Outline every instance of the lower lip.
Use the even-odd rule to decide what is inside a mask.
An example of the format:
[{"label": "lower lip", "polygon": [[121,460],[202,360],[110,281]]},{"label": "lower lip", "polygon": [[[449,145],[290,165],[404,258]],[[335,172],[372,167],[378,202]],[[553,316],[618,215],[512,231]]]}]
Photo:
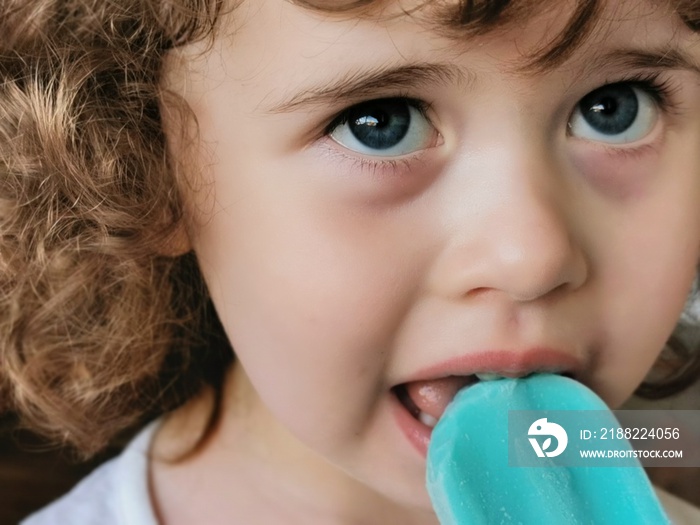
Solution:
[{"label": "lower lip", "polygon": [[412,416],[396,396],[392,394],[392,409],[395,418],[400,429],[414,448],[420,453],[422,457],[426,457],[429,444],[432,432],[431,428],[425,425]]}]

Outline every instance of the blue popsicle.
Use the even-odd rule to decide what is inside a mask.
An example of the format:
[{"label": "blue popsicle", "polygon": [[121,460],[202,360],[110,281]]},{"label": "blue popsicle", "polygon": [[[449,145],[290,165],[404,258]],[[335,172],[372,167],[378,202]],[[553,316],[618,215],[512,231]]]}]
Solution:
[{"label": "blue popsicle", "polygon": [[[573,379],[550,374],[542,374],[520,379],[504,379],[481,382],[459,392],[433,430],[427,458],[427,487],[441,525],[663,525],[670,524],[641,465],[630,467],[568,467],[562,466],[526,467],[508,466],[508,410],[602,410],[617,425],[613,415],[602,400],[588,388]],[[534,454],[528,443],[520,452]],[[552,465],[555,461],[542,457]],[[624,442],[623,447],[630,448],[629,443]]]}]

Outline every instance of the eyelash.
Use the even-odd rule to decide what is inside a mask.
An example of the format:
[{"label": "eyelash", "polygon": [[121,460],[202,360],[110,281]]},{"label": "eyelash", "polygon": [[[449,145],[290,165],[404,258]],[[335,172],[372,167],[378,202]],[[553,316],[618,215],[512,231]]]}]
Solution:
[{"label": "eyelash", "polygon": [[432,125],[433,123],[428,115],[432,105],[429,102],[412,97],[398,92],[398,94],[384,97],[378,97],[374,99],[369,99],[346,108],[336,115],[326,127],[323,132],[325,136],[330,135],[335,129],[341,125],[348,123],[349,119],[349,115],[352,110],[359,105],[373,100],[388,99],[404,99],[410,105],[420,112],[423,117]]},{"label": "eyelash", "polygon": [[[415,163],[420,160],[422,151],[399,158],[368,158],[330,145],[326,149],[326,154],[333,159],[352,163],[352,169],[372,177],[392,177],[400,173],[405,173],[415,168]],[[433,126],[435,126],[429,115],[432,104],[424,100],[415,98],[405,93],[396,93],[398,94],[374,98],[351,105],[337,114],[323,130],[322,136],[327,138],[338,127],[349,122],[349,116],[352,110],[358,105],[376,100],[387,98],[403,99],[416,110]]]},{"label": "eyelash", "polygon": [[633,75],[605,82],[598,87],[615,84],[627,84],[642,90],[652,97],[661,111],[672,114],[678,110],[677,98],[677,94],[680,89],[680,85],[669,78],[662,79],[663,74],[660,72],[646,73]]},{"label": "eyelash", "polygon": [[[662,80],[662,72],[654,72],[650,73],[638,74],[604,82],[595,89],[612,84],[628,84],[644,91],[657,103],[660,111],[672,115],[678,112],[677,94],[682,86],[668,78]],[[374,175],[380,174],[390,176],[397,172],[411,168],[411,158],[393,159],[365,158],[329,147],[328,153],[345,161],[353,162],[354,168],[363,172],[367,171]],[[419,112],[432,125],[434,125],[428,114],[433,105],[426,101],[417,99],[401,92],[394,95],[379,98],[400,98],[404,99]],[[368,100],[348,107],[332,118],[330,122],[323,130],[323,137],[329,137],[334,130],[349,121],[350,112],[359,104],[372,100]]]}]

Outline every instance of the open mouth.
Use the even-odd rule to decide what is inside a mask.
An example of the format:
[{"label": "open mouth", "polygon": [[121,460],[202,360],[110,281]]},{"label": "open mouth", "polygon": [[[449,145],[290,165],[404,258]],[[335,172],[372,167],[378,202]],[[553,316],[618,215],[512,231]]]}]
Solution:
[{"label": "open mouth", "polygon": [[413,401],[408,392],[406,384],[402,384],[394,388],[394,393],[397,397],[399,401],[408,412],[416,419],[430,428],[434,427],[437,423],[438,419],[422,411]]},{"label": "open mouth", "polygon": [[465,376],[450,376],[432,380],[407,382],[394,387],[393,392],[406,410],[417,420],[429,428],[433,428],[437,423],[447,407],[459,390],[469,387],[479,382],[480,378],[475,374]]},{"label": "open mouth", "polygon": [[[416,420],[431,430],[436,425],[449,404],[460,390],[470,387],[479,382],[501,379],[506,376],[490,373],[479,373],[465,376],[452,376],[436,379],[410,382],[395,386],[392,391],[405,410]],[[574,374],[567,372],[559,372],[564,376],[574,379]]]}]

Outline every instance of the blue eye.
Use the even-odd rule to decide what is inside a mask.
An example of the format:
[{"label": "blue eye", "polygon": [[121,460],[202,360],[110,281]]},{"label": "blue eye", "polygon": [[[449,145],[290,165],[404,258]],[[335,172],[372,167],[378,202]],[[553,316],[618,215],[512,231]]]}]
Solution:
[{"label": "blue eye", "polygon": [[653,130],[659,115],[659,107],[653,96],[643,90],[629,83],[617,83],[604,86],[586,95],[578,104],[570,120],[569,127],[571,135],[588,140],[616,144],[632,143],[645,137]]},{"label": "blue eye", "polygon": [[420,103],[404,98],[385,98],[362,103],[347,109],[330,127],[329,136],[349,150],[368,155],[389,157],[404,155],[430,147],[436,138],[436,131],[424,115]]}]

